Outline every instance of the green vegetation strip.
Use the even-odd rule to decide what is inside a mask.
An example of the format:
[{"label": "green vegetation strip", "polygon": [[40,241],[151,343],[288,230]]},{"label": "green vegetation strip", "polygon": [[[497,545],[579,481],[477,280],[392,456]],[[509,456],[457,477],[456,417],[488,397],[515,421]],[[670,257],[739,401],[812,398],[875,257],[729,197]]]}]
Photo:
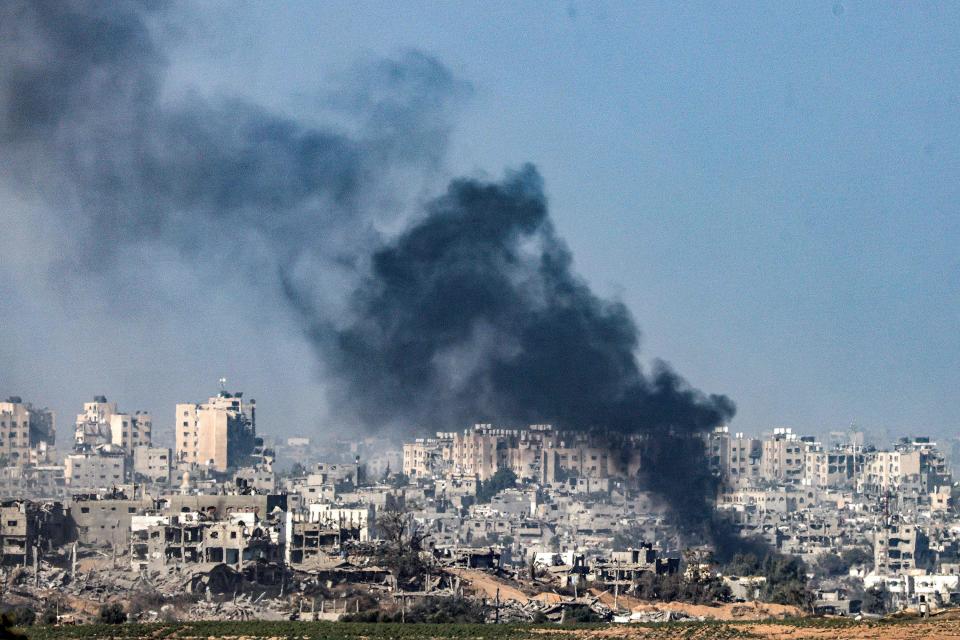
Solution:
[{"label": "green vegetation strip", "polygon": [[254,621],[159,623],[98,624],[55,626],[36,625],[18,630],[31,640],[105,639],[109,638],[159,640],[205,640],[209,638],[289,638],[299,640],[402,640],[406,639],[545,640],[571,640],[584,630],[645,628],[645,638],[755,638],[745,627],[756,624],[768,624],[808,628],[876,627],[909,622],[909,620],[857,622],[851,619],[831,618],[799,618],[758,621],[726,621],[639,623],[627,625],[586,624],[580,625],[472,624],[336,623],[332,622]]}]

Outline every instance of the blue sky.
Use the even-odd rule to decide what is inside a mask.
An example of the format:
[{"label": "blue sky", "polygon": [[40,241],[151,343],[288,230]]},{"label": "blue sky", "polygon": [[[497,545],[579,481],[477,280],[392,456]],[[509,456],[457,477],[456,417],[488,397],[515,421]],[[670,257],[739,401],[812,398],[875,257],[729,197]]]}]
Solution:
[{"label": "blue sky", "polygon": [[855,424],[875,431],[953,433],[960,422],[960,325],[960,217],[957,210],[960,193],[960,6],[948,3],[303,3],[208,6],[201,26],[217,34],[198,49],[185,41],[174,58],[186,86],[199,76],[211,79],[205,91],[249,94],[287,111],[309,111],[316,80],[360,57],[415,47],[435,55],[475,89],[458,119],[448,172],[499,174],[503,168],[532,160],[544,174],[558,228],[574,250],[579,271],[602,293],[622,298],[633,310],[644,333],[641,358],[662,357],[704,390],[730,393],[740,408],[733,426],[750,432],[782,424],[816,432]]},{"label": "blue sky", "polygon": [[[820,433],[854,424],[877,433],[955,435],[960,424],[960,260],[956,247],[960,238],[960,5],[953,3],[810,2],[795,3],[369,2],[206,3],[187,6],[168,27],[177,44],[171,52],[171,94],[237,95],[309,120],[324,92],[325,80],[359,61],[415,48],[433,55],[474,88],[461,107],[442,179],[462,174],[499,176],[505,168],[532,161],[543,173],[556,225],[574,251],[577,270],[599,293],[626,301],[644,332],[640,359],[665,358],[697,388],[730,395],[740,408],[732,428],[755,432],[782,425]],[[258,359],[296,357],[304,348],[281,330],[253,350]],[[129,394],[124,409],[144,406],[156,384],[125,388],[126,380],[98,378]],[[194,386],[224,373],[214,367],[186,376]],[[55,387],[31,387],[25,374],[16,380],[26,395],[48,393]],[[256,325],[235,342],[262,339]],[[70,396],[70,408],[101,387]],[[254,388],[263,380],[241,374],[239,382]],[[274,363],[262,375],[266,380],[287,367]],[[24,329],[12,339],[41,342]],[[232,345],[236,363],[249,349]],[[276,402],[296,400],[277,392]]]}]

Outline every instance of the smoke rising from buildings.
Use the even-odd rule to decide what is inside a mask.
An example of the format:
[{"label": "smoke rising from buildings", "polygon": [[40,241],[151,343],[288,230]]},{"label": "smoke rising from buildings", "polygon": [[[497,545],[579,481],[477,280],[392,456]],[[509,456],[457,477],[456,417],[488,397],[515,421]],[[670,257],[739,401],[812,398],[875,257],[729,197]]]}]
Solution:
[{"label": "smoke rising from buildings", "polygon": [[637,325],[623,304],[599,299],[571,269],[571,254],[551,225],[541,177],[530,164],[496,183],[465,179],[453,181],[446,194],[428,204],[425,217],[372,254],[370,271],[352,296],[347,321],[337,326],[303,303],[303,293],[288,284],[288,296],[303,316],[319,354],[334,375],[335,403],[353,409],[363,424],[435,430],[477,421],[512,424],[552,422],[562,429],[612,431],[618,436],[641,434],[644,484],[665,499],[688,530],[710,534],[714,485],[698,435],[731,419],[736,409],[728,397],[697,392],[661,361],[646,375],[635,358],[639,340]]},{"label": "smoke rising from buildings", "polygon": [[730,419],[735,409],[729,398],[696,392],[663,362],[644,372],[636,359],[640,333],[624,305],[598,298],[572,270],[570,252],[552,228],[541,178],[531,165],[508,174],[501,182],[457,179],[394,238],[382,233],[379,225],[404,198],[396,193],[411,175],[434,176],[442,164],[453,107],[467,87],[437,61],[417,51],[367,66],[340,102],[352,109],[353,127],[319,127],[240,101],[168,100],[163,94],[164,54],[149,26],[164,6],[145,9],[139,4],[11,2],[0,9],[0,167],[21,195],[42,199],[75,240],[65,250],[65,263],[85,274],[111,274],[126,268],[119,256],[125,246],[155,243],[172,247],[199,270],[211,260],[251,270],[250,285],[279,289],[314,347],[337,415],[368,427],[418,431],[459,428],[480,420],[501,423],[554,422],[559,428],[649,435],[644,478],[686,522],[709,520],[710,483],[696,435]]}]

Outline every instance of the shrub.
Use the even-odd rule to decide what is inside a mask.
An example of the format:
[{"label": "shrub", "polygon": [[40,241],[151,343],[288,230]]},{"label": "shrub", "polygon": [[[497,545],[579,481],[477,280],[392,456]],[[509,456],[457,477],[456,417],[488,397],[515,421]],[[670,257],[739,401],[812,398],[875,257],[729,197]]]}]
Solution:
[{"label": "shrub", "polygon": [[873,563],[874,559],[872,554],[867,550],[862,547],[856,547],[845,550],[841,553],[841,557],[848,566],[865,565],[869,565]]},{"label": "shrub", "polygon": [[603,622],[602,618],[588,607],[586,606],[578,606],[567,609],[564,618],[564,622],[569,623],[590,623]]},{"label": "shrub", "polygon": [[36,619],[36,614],[34,610],[25,606],[20,606],[7,609],[3,615],[8,617],[12,625],[16,627],[23,627],[33,625]]},{"label": "shrub", "polygon": [[820,573],[827,576],[842,576],[848,573],[850,565],[839,555],[828,553],[824,553],[817,558],[817,568]]},{"label": "shrub", "polygon": [[105,604],[101,606],[99,613],[99,622],[107,624],[121,624],[126,622],[127,617],[122,606],[118,603],[114,603],[112,604]]},{"label": "shrub", "polygon": [[886,612],[888,607],[889,595],[887,589],[883,586],[869,588],[865,591],[861,607],[864,612],[874,614],[882,614]]}]

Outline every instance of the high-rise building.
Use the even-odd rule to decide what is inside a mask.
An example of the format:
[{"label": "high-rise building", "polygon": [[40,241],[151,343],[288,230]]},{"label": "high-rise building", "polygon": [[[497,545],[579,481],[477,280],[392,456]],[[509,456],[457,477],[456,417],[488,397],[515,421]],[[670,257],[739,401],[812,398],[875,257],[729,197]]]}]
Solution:
[{"label": "high-rise building", "polygon": [[247,463],[256,446],[255,415],[255,401],[251,400],[245,405],[243,401],[243,394],[221,391],[218,395],[210,398],[205,404],[176,404],[176,451],[178,460],[207,467],[212,471],[223,472]]}]

